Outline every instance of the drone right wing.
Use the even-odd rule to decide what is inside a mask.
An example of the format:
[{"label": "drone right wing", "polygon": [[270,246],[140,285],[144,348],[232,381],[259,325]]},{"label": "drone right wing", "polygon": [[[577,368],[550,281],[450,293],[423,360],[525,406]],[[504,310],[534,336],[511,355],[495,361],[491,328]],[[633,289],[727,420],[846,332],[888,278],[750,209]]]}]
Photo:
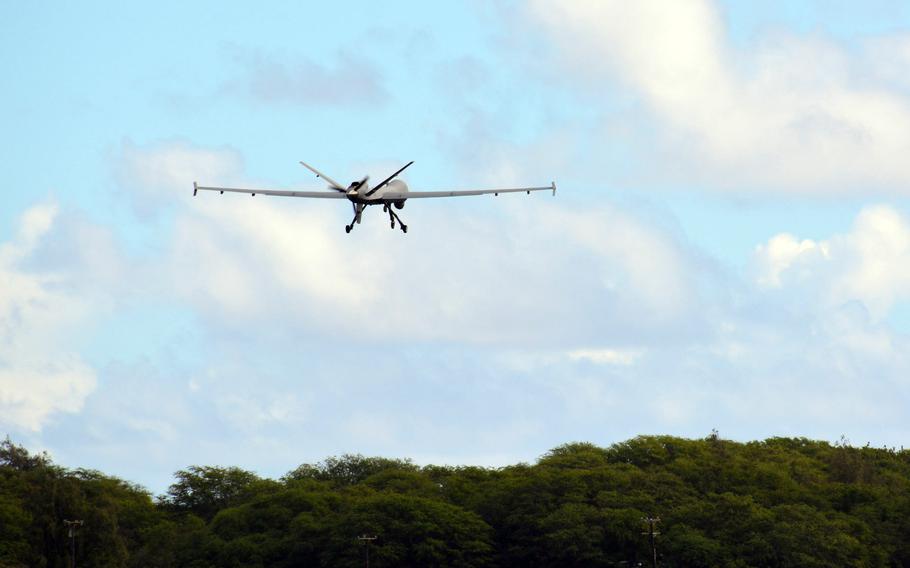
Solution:
[{"label": "drone right wing", "polygon": [[490,194],[497,195],[500,193],[515,193],[524,192],[529,194],[533,191],[552,191],[554,196],[556,192],[556,186],[554,181],[550,186],[517,188],[491,189],[459,190],[424,191],[390,192],[383,194],[383,200],[390,201],[401,199],[428,198],[446,197],[473,196]]}]

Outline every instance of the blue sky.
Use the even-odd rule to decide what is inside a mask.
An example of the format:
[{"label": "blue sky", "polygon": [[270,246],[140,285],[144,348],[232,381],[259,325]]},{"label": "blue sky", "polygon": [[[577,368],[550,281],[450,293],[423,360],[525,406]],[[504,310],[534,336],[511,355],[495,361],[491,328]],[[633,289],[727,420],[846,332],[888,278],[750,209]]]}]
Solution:
[{"label": "blue sky", "polygon": [[[231,464],[274,476],[329,455],[351,452],[413,458],[420,463],[504,464],[531,460],[560,443],[581,439],[605,445],[647,432],[701,437],[714,428],[739,441],[782,435],[900,446],[908,439],[910,296],[910,11],[899,2],[599,1],[531,2],[272,3],[268,6],[160,3],[153,9],[103,2],[65,6],[9,5],[0,8],[0,108],[3,204],[0,208],[0,431],[71,466],[95,467],[163,492],[173,471],[191,464]],[[377,212],[346,236],[349,209],[333,203],[191,194],[192,182],[319,188],[300,158],[341,180],[381,177],[414,159],[404,178],[415,190],[558,182],[560,194],[407,203],[408,235],[391,231]]]}]

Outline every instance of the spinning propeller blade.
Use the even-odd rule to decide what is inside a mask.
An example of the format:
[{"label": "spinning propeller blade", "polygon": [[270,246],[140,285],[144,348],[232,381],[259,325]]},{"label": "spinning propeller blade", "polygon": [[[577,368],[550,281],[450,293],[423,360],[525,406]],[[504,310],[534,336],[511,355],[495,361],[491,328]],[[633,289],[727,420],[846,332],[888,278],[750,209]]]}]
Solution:
[{"label": "spinning propeller blade", "polygon": [[351,186],[350,190],[358,191],[369,179],[368,175],[363,178],[363,179],[358,182],[357,182]]},{"label": "spinning propeller blade", "polygon": [[301,161],[299,163],[308,169],[312,172],[318,177],[320,177],[326,181],[331,189],[341,192],[345,192],[346,191],[344,187],[334,180],[305,162]]}]

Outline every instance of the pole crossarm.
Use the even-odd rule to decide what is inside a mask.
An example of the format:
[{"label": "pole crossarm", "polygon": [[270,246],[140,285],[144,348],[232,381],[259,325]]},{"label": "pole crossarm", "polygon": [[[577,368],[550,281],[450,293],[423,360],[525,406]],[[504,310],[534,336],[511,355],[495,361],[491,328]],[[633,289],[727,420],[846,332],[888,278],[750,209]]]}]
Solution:
[{"label": "pole crossarm", "polygon": [[649,517],[651,516],[642,518],[643,522],[648,524],[648,531],[641,534],[649,536],[649,543],[651,548],[652,564],[652,568],[658,568],[657,559],[656,542],[655,537],[660,534],[655,528],[656,523],[660,522],[660,517]]}]

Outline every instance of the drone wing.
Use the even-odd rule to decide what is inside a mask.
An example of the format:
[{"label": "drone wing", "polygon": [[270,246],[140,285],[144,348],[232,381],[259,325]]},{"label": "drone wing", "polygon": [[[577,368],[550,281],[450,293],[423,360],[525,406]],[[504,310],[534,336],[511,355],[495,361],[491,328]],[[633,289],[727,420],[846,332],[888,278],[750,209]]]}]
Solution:
[{"label": "drone wing", "polygon": [[199,190],[208,191],[217,191],[221,193],[227,192],[251,194],[253,196],[260,194],[273,196],[296,197],[330,199],[347,199],[346,194],[341,192],[311,191],[279,190],[247,188],[239,188],[219,187],[201,186],[194,182],[194,197]]},{"label": "drone wing", "polygon": [[490,194],[497,195],[501,193],[513,193],[524,192],[529,194],[533,191],[539,191],[550,190],[555,196],[556,190],[556,183],[552,181],[550,186],[538,187],[511,188],[497,189],[457,190],[425,191],[391,192],[383,194],[383,199],[387,201],[393,201],[403,199],[447,197],[472,196]]}]

